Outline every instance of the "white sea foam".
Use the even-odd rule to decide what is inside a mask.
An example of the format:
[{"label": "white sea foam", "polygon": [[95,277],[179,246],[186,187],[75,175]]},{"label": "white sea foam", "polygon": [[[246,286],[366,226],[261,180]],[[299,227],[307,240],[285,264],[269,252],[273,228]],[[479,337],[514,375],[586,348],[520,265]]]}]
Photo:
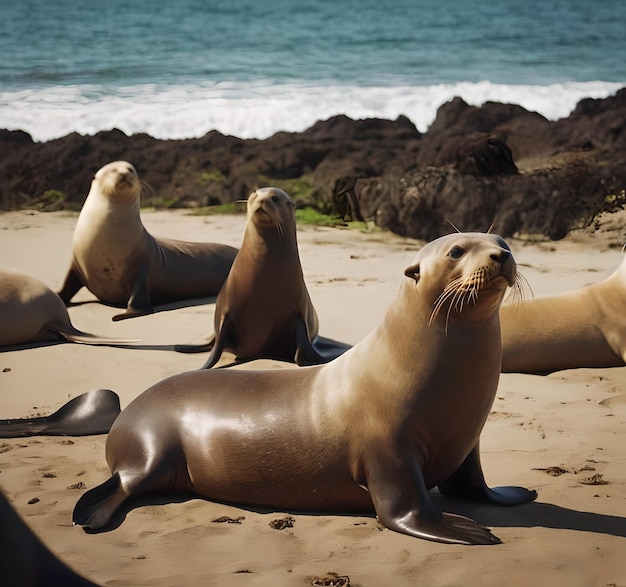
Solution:
[{"label": "white sea foam", "polygon": [[580,99],[587,98],[605,98],[624,87],[626,83],[598,82],[570,82],[543,86],[523,85],[501,85],[485,81],[477,83],[466,82],[425,86],[362,87],[351,85],[289,85],[225,83],[182,86],[145,85],[117,88],[94,86],[65,86],[15,92],[0,92],[0,128],[19,129],[30,133],[35,141],[46,141],[74,132],[85,134],[117,128],[128,134],[143,132],[163,140],[200,137],[212,130],[243,138],[266,138],[278,131],[301,132],[316,122],[338,114],[345,114],[355,119],[375,117],[393,120],[402,114],[412,120],[421,132],[425,132],[433,121],[440,106],[458,95],[471,105],[479,106],[488,101],[518,104],[553,120],[568,116]]}]

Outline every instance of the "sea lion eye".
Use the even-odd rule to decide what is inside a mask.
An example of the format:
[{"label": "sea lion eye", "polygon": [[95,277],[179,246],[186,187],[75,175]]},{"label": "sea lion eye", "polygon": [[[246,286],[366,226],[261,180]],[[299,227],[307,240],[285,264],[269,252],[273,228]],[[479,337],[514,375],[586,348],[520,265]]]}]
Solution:
[{"label": "sea lion eye", "polygon": [[460,259],[463,255],[464,255],[465,251],[462,247],[458,246],[454,246],[449,252],[448,255],[451,259],[456,260]]}]

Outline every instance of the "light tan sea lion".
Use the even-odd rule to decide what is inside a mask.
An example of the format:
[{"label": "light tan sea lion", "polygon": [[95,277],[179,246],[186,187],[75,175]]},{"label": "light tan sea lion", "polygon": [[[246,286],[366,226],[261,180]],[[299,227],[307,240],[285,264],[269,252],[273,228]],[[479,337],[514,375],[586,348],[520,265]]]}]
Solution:
[{"label": "light tan sea lion", "polygon": [[285,192],[277,188],[259,188],[249,196],[247,207],[247,220],[243,241],[228,277],[217,297],[214,320],[214,334],[205,345],[176,345],[178,352],[198,352],[211,349],[211,353],[202,368],[212,368],[225,350],[234,353],[239,362],[265,358],[294,362],[300,365],[310,365],[328,362],[346,351],[351,346],[318,336],[318,317],[305,284],[297,244],[295,205]]},{"label": "light tan sea lion", "polygon": [[601,282],[568,292],[530,299],[520,303],[505,305],[501,308],[502,346],[502,371],[543,374],[570,368],[594,368],[622,366],[626,363],[626,255],[617,270]]},{"label": "light tan sea lion", "polygon": [[140,216],[140,181],[134,167],[126,161],[116,161],[101,168],[96,174],[78,219],[73,236],[73,260],[59,295],[67,305],[82,286],[86,286],[101,302],[127,308],[125,312],[115,316],[113,321],[152,313],[154,305],[186,299],[217,295],[227,276],[238,249],[226,245],[210,243],[194,243],[153,237],[143,226]]},{"label": "light tan sea lion", "polygon": [[463,516],[438,512],[427,491],[437,485],[444,494],[501,505],[515,505],[535,499],[536,492],[517,487],[487,488],[481,468],[478,449],[479,437],[495,396],[501,366],[499,308],[506,288],[515,282],[516,265],[505,241],[495,235],[471,233],[445,236],[425,246],[405,272],[405,276],[381,324],[369,336],[335,360],[324,365],[280,370],[250,371],[233,369],[186,372],[159,382],[138,397],[116,419],[107,437],[106,458],[113,475],[106,482],[82,495],[74,509],[73,522],[92,530],[107,528],[125,500],[144,494],[169,491],[195,494],[212,500],[285,510],[350,512],[375,510],[382,525],[412,536],[448,543],[491,544],[500,542],[488,529]]},{"label": "light tan sea lion", "polygon": [[31,275],[8,267],[0,266],[0,346],[14,345],[38,341],[65,339],[72,342],[91,344],[124,344],[137,342],[137,339],[117,339],[98,336],[78,330],[71,324],[67,309],[60,297],[41,281]]}]

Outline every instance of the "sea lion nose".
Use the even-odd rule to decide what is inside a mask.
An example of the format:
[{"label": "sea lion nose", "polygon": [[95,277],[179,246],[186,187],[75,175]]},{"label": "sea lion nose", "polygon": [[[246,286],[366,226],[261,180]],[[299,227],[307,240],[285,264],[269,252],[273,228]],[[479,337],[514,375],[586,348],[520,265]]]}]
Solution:
[{"label": "sea lion nose", "polygon": [[490,258],[502,264],[504,264],[511,256],[511,252],[507,250],[503,249],[502,249],[497,253],[491,253]]}]

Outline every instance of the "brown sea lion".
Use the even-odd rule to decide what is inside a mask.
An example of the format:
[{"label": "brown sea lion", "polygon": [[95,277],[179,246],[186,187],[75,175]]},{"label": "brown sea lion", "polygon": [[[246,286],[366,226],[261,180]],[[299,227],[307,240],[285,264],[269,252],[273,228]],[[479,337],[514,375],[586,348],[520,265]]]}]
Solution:
[{"label": "brown sea lion", "polygon": [[228,277],[217,297],[214,320],[214,335],[203,345],[176,345],[178,352],[198,352],[211,349],[211,353],[202,368],[211,368],[217,363],[224,351],[234,353],[239,362],[265,358],[294,362],[301,366],[325,363],[346,351],[351,346],[318,336],[318,317],[305,284],[297,245],[295,205],[285,192],[277,188],[259,188],[250,195],[247,204],[247,220],[243,241]]},{"label": "brown sea lion", "polygon": [[529,299],[519,303],[505,305],[501,308],[502,346],[502,371],[543,374],[570,368],[595,368],[621,366],[626,363],[626,255],[620,265],[609,277],[597,283],[572,291]]},{"label": "brown sea lion", "polygon": [[213,500],[284,510],[358,512],[374,509],[381,523],[392,530],[434,541],[469,544],[492,544],[500,542],[488,529],[465,517],[438,511],[427,491],[437,485],[443,494],[500,505],[515,505],[535,499],[536,492],[517,487],[487,488],[481,468],[478,447],[480,434],[494,399],[501,366],[499,308],[506,289],[515,282],[516,266],[506,241],[492,234],[469,233],[445,236],[425,246],[407,270],[397,293],[380,325],[365,339],[329,364],[293,369],[257,371],[237,370],[193,371],[170,377],[148,389],[125,408],[112,426],[106,442],[106,456],[112,475],[106,482],[84,494],[74,508],[73,521],[90,529],[105,529],[120,506],[131,497],[156,492],[187,492]]},{"label": "brown sea lion", "polygon": [[31,275],[8,267],[0,266],[0,346],[16,345],[30,342],[63,339],[73,342],[89,344],[124,344],[137,342],[137,339],[119,339],[103,337],[80,331],[72,325],[67,309],[60,297],[41,281]]},{"label": "brown sea lion", "polygon": [[101,302],[127,308],[125,312],[115,316],[113,321],[152,313],[154,305],[186,299],[217,295],[227,276],[237,252],[236,248],[221,244],[187,242],[153,237],[143,226],[140,216],[140,181],[134,167],[126,161],[117,161],[106,165],[97,172],[76,224],[72,243],[73,259],[59,295],[67,305],[81,287],[86,286]]}]

